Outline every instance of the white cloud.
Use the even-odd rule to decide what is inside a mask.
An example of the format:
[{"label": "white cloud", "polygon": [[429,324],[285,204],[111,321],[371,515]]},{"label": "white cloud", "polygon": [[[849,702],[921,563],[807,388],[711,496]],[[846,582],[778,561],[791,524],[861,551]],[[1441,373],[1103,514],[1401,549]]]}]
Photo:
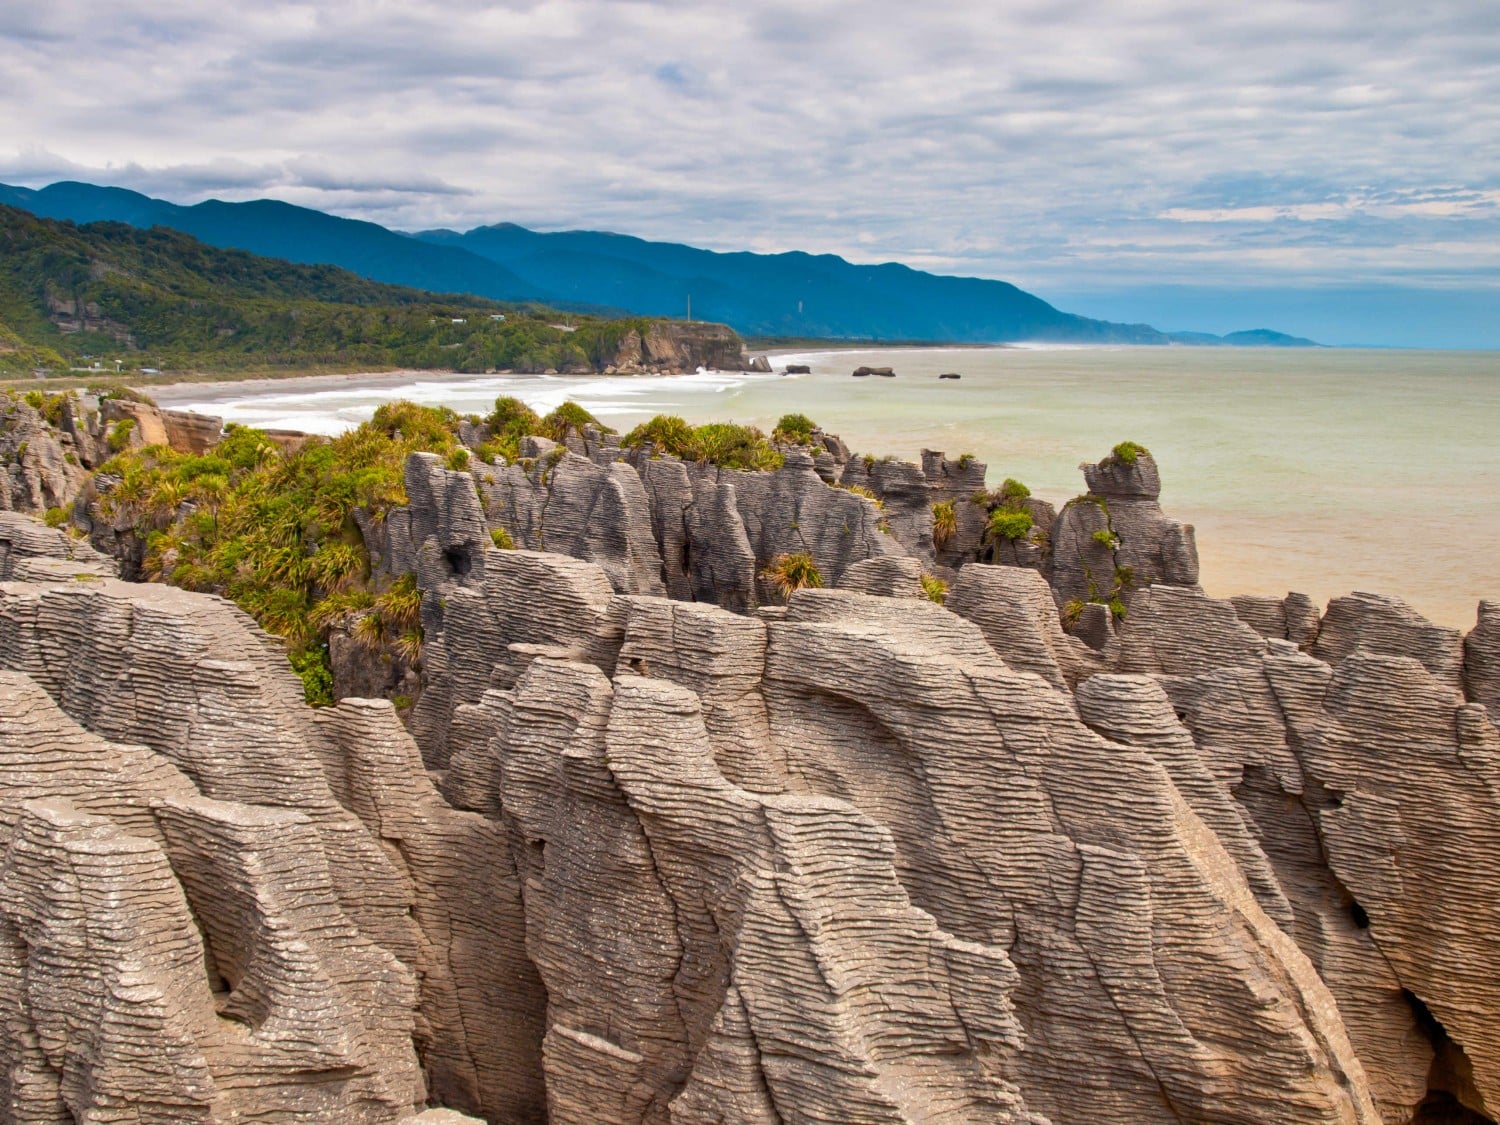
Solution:
[{"label": "white cloud", "polygon": [[406,228],[513,221],[535,226],[608,228],[722,248],[828,250],[866,261],[898,260],[1039,286],[1211,281],[1233,268],[1238,282],[1416,277],[1426,285],[1494,275],[1497,264],[1465,249],[1500,238],[1499,15],[1465,0],[1269,0],[1249,6],[1202,0],[1140,0],[1136,3],[931,0],[917,8],[887,0],[510,0],[374,0],[217,5],[177,0],[55,0],[0,13],[0,179],[37,185],[61,177],[119,184],[180,201],[271,196]]}]

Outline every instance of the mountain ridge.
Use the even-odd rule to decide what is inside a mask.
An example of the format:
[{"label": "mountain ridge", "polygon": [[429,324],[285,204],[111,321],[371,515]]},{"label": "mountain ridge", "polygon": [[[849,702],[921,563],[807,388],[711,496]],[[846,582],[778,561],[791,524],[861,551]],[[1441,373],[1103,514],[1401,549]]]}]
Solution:
[{"label": "mountain ridge", "polygon": [[1005,281],[931,274],[895,262],[860,266],[832,254],[723,252],[599,231],[538,232],[507,222],[459,232],[443,229],[406,233],[273,200],[232,203],[212,200],[186,207],[124,189],[64,181],[37,190],[0,185],[0,201],[55,219],[82,222],[107,219],[137,226],[167,225],[213,245],[301,262],[333,264],[378,281],[447,293],[464,292],[496,300],[529,300],[564,308],[652,316],[681,316],[691,299],[694,316],[726,323],[746,334],[971,343],[999,343],[1034,340],[1080,343],[1153,344],[1224,342],[1220,339],[1164,333],[1146,324],[1122,324],[1069,314]]}]

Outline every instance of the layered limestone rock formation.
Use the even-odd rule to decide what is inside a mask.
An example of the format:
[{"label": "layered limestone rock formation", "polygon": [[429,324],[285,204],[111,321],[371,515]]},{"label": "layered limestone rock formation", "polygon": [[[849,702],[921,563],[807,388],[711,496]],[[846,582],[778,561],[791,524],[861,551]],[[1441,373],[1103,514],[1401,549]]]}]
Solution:
[{"label": "layered limestone rock formation", "polygon": [[1168,518],[1160,506],[1161,479],[1152,454],[1142,449],[1126,458],[1116,451],[1097,464],[1081,465],[1089,491],[1066,506],[1050,529],[1050,579],[1059,601],[1095,602],[1118,599],[1127,609],[1141,590],[1157,584],[1196,588],[1198,580],[1198,560],[1193,528]]},{"label": "layered limestone rock formation", "polygon": [[[1059,609],[1075,602],[1082,611],[1064,616],[1065,627],[1099,648],[1113,635],[1115,619],[1141,590],[1157,584],[1197,587],[1198,563],[1192,528],[1167,517],[1159,507],[1160,477],[1150,453],[1142,449],[1128,465],[1114,453],[1096,465],[1082,465],[1089,491],[1058,512],[1044,500],[985,492],[986,464],[928,450],[920,465],[891,458],[854,457],[838,438],[815,430],[808,444],[782,444],[783,467],[753,473],[680,460],[645,448],[621,449],[618,438],[588,427],[568,432],[566,445],[528,437],[515,465],[474,464],[462,475],[430,455],[407,474],[414,518],[463,523],[468,542],[480,542],[480,527],[520,547],[565,554],[600,565],[619,594],[661,594],[747,612],[782,600],[762,572],[784,554],[808,554],[826,585],[840,585],[850,567],[869,559],[910,556],[925,572],[951,582],[964,565],[979,560],[1033,569],[1045,576]],[[1305,630],[1316,608],[1278,605],[1250,611],[1260,627]],[[382,567],[414,572],[414,560],[393,552],[387,528],[365,520],[366,545]],[[1013,539],[987,530],[990,517],[1000,506],[1030,518],[1029,531]],[[934,514],[938,505],[951,507],[953,527],[939,535]],[[476,449],[489,434],[471,426],[461,435]],[[463,481],[469,478],[480,503],[470,504]],[[434,486],[444,491],[440,504],[425,501]]]},{"label": "layered limestone rock formation", "polygon": [[7,827],[0,881],[0,949],[7,1120],[395,1122],[416,1113],[430,1097],[501,1120],[532,1120],[540,1114],[540,986],[524,954],[513,867],[467,868],[474,855],[498,856],[496,828],[479,816],[452,811],[434,792],[414,746],[387,703],[351,703],[317,715],[305,707],[284,658],[239,610],[212,597],[88,576],[79,580],[0,584],[0,823]]},{"label": "layered limestone rock formation", "polygon": [[[965,503],[971,466],[859,467],[884,503],[834,485],[805,450],[775,473],[738,473],[659,457],[622,461],[599,434],[528,446],[527,463],[456,471],[429,454],[407,463],[407,506],[363,527],[380,573],[414,575],[421,597],[423,691],[404,728],[389,702],[356,698],[309,710],[276,644],[224,600],[116,579],[67,536],[13,516],[0,529],[0,1116],[23,1122],[442,1121],[447,1108],[496,1123],[963,1122],[1481,1123],[1500,1114],[1500,729],[1500,612],[1488,602],[1468,637],[1430,625],[1397,599],[1355,593],[1319,613],[1303,598],[1212,600],[1196,587],[1191,531],[1161,515],[1149,454],[1089,474],[1090,496],[1049,529],[1098,546],[1141,577],[1089,646],[1062,626],[1056,544],[1049,568],[964,564],[940,606],[922,588],[936,557],[910,548],[936,495]],[[773,599],[760,570],[792,549],[812,554],[830,586]]]},{"label": "layered limestone rock formation", "polygon": [[60,417],[56,426],[30,402],[0,394],[0,466],[4,467],[0,481],[0,511],[41,512],[71,504],[88,479],[89,471],[79,454],[79,445],[67,424],[71,417]]}]

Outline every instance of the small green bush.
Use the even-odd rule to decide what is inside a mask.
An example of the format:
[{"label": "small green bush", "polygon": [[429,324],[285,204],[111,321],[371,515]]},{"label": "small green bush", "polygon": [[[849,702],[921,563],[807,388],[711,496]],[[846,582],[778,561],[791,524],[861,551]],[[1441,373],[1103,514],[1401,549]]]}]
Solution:
[{"label": "small green bush", "polygon": [[501,396],[496,399],[494,410],[483,420],[491,431],[491,439],[481,446],[479,453],[484,460],[492,461],[498,456],[512,462],[518,458],[520,440],[527,435],[540,435],[544,429],[542,418],[522,401],[511,396]]},{"label": "small green bush", "polygon": [[529,432],[538,434],[563,443],[571,430],[581,433],[585,425],[594,425],[604,432],[615,432],[610,428],[602,425],[593,415],[580,405],[571,401],[566,401],[540,420],[540,428]]},{"label": "small green bush", "polygon": [[96,395],[101,401],[116,400],[136,402],[141,404],[153,406],[157,405],[153,398],[129,386],[118,386],[92,386],[87,389],[87,393]]},{"label": "small green bush", "polygon": [[790,413],[783,416],[777,423],[773,431],[772,439],[783,443],[807,445],[812,443],[813,431],[819,427],[803,413]]},{"label": "small green bush", "polygon": [[1031,530],[1034,525],[1034,519],[1029,511],[1012,511],[1001,509],[991,514],[987,530],[991,539],[1001,539],[1018,540],[1024,538]]},{"label": "small green bush", "polygon": [[1115,532],[1109,529],[1099,529],[1092,533],[1092,539],[1107,550],[1114,551],[1119,548],[1119,539]]},{"label": "small green bush", "polygon": [[515,550],[515,545],[513,539],[509,532],[504,528],[492,528],[490,533],[493,542],[496,547],[502,550]]},{"label": "small green bush", "polygon": [[44,521],[48,527],[55,528],[63,527],[69,520],[69,511],[62,507],[53,507],[46,510],[44,517]]},{"label": "small green bush", "polygon": [[622,446],[629,448],[651,445],[659,452],[685,460],[697,460],[694,430],[682,417],[667,415],[658,415],[638,425],[622,438]]},{"label": "small green bush", "polygon": [[784,463],[784,457],[776,451],[758,428],[730,423],[712,423],[693,428],[678,416],[659,415],[636,427],[621,440],[625,447],[654,446],[657,451],[686,460],[710,463],[726,468],[750,471],[777,469]]},{"label": "small green bush", "polygon": [[123,451],[129,446],[132,432],[135,426],[134,419],[126,418],[117,422],[109,429],[106,440],[110,450],[117,453]]},{"label": "small green bush", "polygon": [[1113,447],[1112,456],[1120,462],[1126,465],[1134,465],[1140,455],[1145,454],[1149,455],[1149,451],[1143,446],[1132,441],[1124,441]]},{"label": "small green bush", "polygon": [[957,460],[957,467],[962,471],[967,470],[977,459],[976,455],[971,452],[964,452]]},{"label": "small green bush", "polygon": [[289,654],[289,661],[294,671],[302,681],[305,701],[312,706],[328,706],[333,704],[333,676],[326,646],[315,646]]},{"label": "small green bush", "polygon": [[449,453],[447,461],[448,467],[454,471],[467,471],[469,467],[470,453],[468,449],[460,446],[454,449]]},{"label": "small green bush", "polygon": [[1004,505],[1017,505],[1031,496],[1031,491],[1026,485],[1012,478],[1006,478],[999,491],[1000,500]]},{"label": "small green bush", "polygon": [[785,458],[772,447],[758,428],[730,423],[710,423],[696,428],[695,435],[700,460],[726,468],[747,471],[773,470],[781,467]]},{"label": "small green bush", "polygon": [[1071,629],[1076,625],[1085,609],[1086,604],[1082,599],[1074,598],[1065,602],[1060,613],[1061,622],[1064,628]]}]

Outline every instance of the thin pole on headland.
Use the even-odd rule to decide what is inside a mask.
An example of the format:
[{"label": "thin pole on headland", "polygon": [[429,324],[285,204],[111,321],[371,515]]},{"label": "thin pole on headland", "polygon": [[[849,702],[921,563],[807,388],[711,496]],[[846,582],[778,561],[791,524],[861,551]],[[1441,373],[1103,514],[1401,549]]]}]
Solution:
[{"label": "thin pole on headland", "polygon": [[691,299],[691,295],[690,292],[687,296],[687,322],[692,323]]}]

